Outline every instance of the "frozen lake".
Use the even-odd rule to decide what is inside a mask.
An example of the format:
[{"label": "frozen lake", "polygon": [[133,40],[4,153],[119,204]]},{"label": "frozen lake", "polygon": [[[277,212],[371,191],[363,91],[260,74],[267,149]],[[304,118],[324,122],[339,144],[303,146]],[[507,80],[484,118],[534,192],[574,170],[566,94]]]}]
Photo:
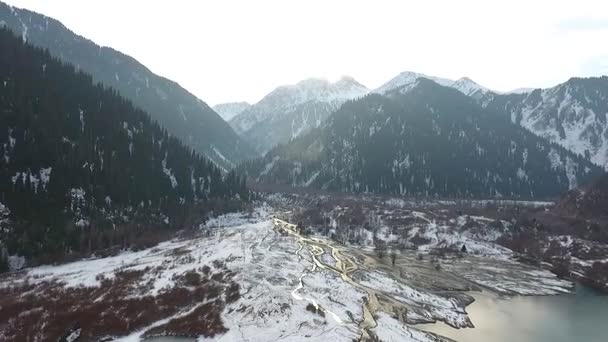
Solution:
[{"label": "frozen lake", "polygon": [[567,342],[574,341],[597,342],[605,342],[608,335],[608,296],[599,294],[588,288],[577,286],[576,293],[572,295],[546,296],[519,296],[508,299],[503,299],[487,294],[474,295],[476,301],[466,308],[476,328],[472,329],[454,329],[444,324],[429,324],[416,326],[425,330],[434,332],[461,342],[485,342],[489,341],[498,342],[516,341],[523,342]]}]

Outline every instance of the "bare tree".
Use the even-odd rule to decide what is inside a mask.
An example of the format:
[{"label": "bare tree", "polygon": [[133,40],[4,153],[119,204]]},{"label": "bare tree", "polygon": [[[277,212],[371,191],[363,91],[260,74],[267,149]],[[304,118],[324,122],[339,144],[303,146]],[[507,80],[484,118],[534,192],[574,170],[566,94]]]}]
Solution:
[{"label": "bare tree", "polygon": [[396,258],[397,258],[397,254],[395,250],[396,249],[392,249],[390,254],[390,258],[391,260],[392,266],[395,266]]},{"label": "bare tree", "polygon": [[375,239],[374,242],[375,248],[374,248],[377,255],[380,259],[383,259],[385,255],[386,249],[386,244],[383,240],[377,239]]}]

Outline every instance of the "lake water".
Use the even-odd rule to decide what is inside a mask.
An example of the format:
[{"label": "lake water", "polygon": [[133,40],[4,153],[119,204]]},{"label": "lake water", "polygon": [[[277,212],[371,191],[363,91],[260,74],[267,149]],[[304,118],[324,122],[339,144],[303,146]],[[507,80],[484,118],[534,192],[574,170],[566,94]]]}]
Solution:
[{"label": "lake water", "polygon": [[442,323],[436,324],[418,325],[417,327],[440,334],[460,342],[572,342],[608,342],[608,296],[600,294],[588,288],[577,286],[575,294],[555,296],[514,297],[507,299],[502,299],[486,293],[474,295],[476,301],[466,308],[476,328],[470,329],[454,329]]}]

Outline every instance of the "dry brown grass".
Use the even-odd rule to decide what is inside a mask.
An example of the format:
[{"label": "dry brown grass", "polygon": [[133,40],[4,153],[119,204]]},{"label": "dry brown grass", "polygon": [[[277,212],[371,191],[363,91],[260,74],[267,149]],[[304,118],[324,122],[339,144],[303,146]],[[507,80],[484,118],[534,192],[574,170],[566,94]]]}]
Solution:
[{"label": "dry brown grass", "polygon": [[198,303],[208,302],[184,317],[171,321],[167,324],[154,330],[157,333],[187,336],[201,335],[209,336],[226,331],[219,317],[225,305],[223,293],[227,301],[232,301],[238,298],[238,285],[232,282],[233,273],[224,269],[209,275],[193,270],[175,278],[176,287],[162,291],[157,296],[140,295],[152,286],[151,282],[146,283],[143,276],[155,270],[145,269],[140,271],[125,270],[116,272],[114,278],[99,278],[101,285],[97,287],[66,288],[63,284],[52,282],[19,285],[0,289],[0,341],[56,341],[75,325],[79,324],[82,330],[80,339],[84,341],[95,340],[108,336],[121,336],[145,327],[151,323],[189,309]]},{"label": "dry brown grass", "polygon": [[224,303],[218,299],[218,300],[200,305],[188,315],[174,319],[165,324],[150,330],[146,334],[146,336],[152,336],[163,335],[193,337],[200,336],[211,337],[228,331],[224,326],[220,315],[224,307]]}]

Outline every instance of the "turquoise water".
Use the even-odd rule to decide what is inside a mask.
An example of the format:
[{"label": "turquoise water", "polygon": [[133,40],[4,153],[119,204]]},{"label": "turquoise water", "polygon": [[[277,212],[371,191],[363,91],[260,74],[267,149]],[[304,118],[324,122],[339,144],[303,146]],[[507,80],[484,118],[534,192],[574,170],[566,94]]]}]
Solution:
[{"label": "turquoise water", "polygon": [[468,307],[467,311],[476,327],[472,329],[454,329],[444,324],[419,325],[417,327],[434,332],[461,342],[562,342],[608,342],[608,296],[600,294],[588,288],[577,286],[575,294],[569,295],[551,296],[515,297],[508,299],[502,299],[486,294],[475,295],[476,301]]}]

